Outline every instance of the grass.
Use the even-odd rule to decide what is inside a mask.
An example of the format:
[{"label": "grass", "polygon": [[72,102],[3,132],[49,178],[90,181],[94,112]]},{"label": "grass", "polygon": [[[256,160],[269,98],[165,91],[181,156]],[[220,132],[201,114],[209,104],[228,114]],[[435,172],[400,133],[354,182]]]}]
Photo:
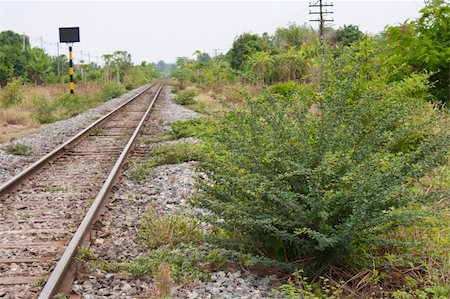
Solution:
[{"label": "grass", "polygon": [[67,188],[66,187],[56,186],[48,186],[46,187],[45,187],[44,191],[47,192],[66,192],[67,190]]},{"label": "grass", "polygon": [[157,299],[164,298],[170,298],[171,294],[171,289],[172,281],[170,265],[166,263],[161,263],[155,276],[155,283],[153,288],[151,291],[150,298],[159,298]]},{"label": "grass", "polygon": [[182,142],[173,144],[163,145],[151,150],[149,154],[150,158],[146,161],[136,163],[130,172],[129,179],[136,181],[142,181],[151,175],[153,167],[170,164],[177,164],[190,161],[197,161],[203,158],[204,156],[202,145],[198,143],[186,142]]},{"label": "grass", "polygon": [[33,288],[41,287],[44,286],[47,281],[47,280],[46,276],[42,276],[38,278],[32,285]]},{"label": "grass", "polygon": [[170,125],[172,130],[171,133],[174,137],[176,139],[189,137],[193,137],[201,139],[213,134],[214,126],[214,121],[209,118],[195,118],[185,121],[179,121],[175,122]]},{"label": "grass", "polygon": [[133,181],[142,181],[144,180],[151,175],[152,172],[150,168],[148,167],[143,163],[137,163],[130,172],[128,178]]},{"label": "grass", "polygon": [[202,159],[204,155],[203,150],[201,143],[184,142],[174,143],[176,144],[163,145],[151,150],[149,154],[150,159],[144,163],[148,167],[153,167],[161,165],[174,164],[179,164],[185,162],[193,161],[197,161]]},{"label": "grass", "polygon": [[5,147],[5,151],[10,154],[12,155],[27,156],[32,154],[33,153],[33,149],[31,146],[20,143],[13,143],[6,146]]},{"label": "grass", "polygon": [[118,96],[126,91],[122,85],[114,84],[103,85],[91,82],[87,83],[81,83],[76,86],[75,95],[69,95],[67,85],[59,84],[40,86],[22,85],[22,83],[12,82],[10,87],[6,87],[0,90],[0,102],[2,106],[0,113],[0,133],[2,133],[0,142],[7,142],[15,138],[22,136],[43,125],[74,116],[100,104],[114,97]]},{"label": "grass", "polygon": [[145,216],[140,224],[140,228],[137,234],[140,241],[149,249],[156,249],[162,246],[169,248],[173,248],[182,243],[188,244],[189,243],[198,243],[202,237],[202,233],[199,227],[200,224],[198,220],[179,215],[165,215],[156,213],[154,210],[150,210]]}]

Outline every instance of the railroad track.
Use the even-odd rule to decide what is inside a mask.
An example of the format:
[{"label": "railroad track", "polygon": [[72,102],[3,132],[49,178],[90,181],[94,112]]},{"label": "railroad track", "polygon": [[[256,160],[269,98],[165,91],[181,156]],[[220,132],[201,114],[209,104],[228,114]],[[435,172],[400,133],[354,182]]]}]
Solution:
[{"label": "railroad track", "polygon": [[72,261],[78,247],[84,243],[89,232],[105,205],[111,189],[120,174],[121,168],[144,124],[146,119],[164,84],[162,80],[152,85],[128,101],[81,132],[76,136],[47,155],[0,187],[0,297],[20,298],[51,298],[56,294],[69,288],[73,278],[73,268]]}]

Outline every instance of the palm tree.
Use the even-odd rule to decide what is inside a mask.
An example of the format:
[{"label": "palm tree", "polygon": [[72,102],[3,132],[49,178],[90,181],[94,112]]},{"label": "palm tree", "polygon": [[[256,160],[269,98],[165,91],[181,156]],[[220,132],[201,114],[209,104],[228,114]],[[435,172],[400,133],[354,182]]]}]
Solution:
[{"label": "palm tree", "polygon": [[110,74],[109,69],[111,61],[111,60],[113,56],[112,54],[106,54],[102,55],[103,60],[104,58],[105,64],[105,83],[109,83],[110,81]]},{"label": "palm tree", "polygon": [[30,59],[28,64],[29,74],[30,72],[30,77],[35,84],[41,84],[43,80],[43,76],[48,73],[52,71],[52,61],[50,57],[41,49],[37,48],[32,48],[30,51]]}]

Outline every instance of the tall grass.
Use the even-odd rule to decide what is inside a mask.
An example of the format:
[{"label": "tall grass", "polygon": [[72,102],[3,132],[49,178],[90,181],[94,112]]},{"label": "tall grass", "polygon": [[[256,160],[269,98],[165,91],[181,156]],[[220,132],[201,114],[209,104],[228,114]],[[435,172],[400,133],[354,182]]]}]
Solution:
[{"label": "tall grass", "polygon": [[75,90],[76,94],[72,95],[68,94],[68,85],[58,84],[38,86],[24,85],[21,80],[13,80],[7,86],[0,90],[0,103],[2,107],[0,111],[0,130],[1,135],[0,142],[4,142],[21,135],[26,132],[43,124],[51,123],[55,121],[68,118],[78,114],[101,103],[123,94],[126,90],[123,85],[114,83],[106,85],[90,82],[77,85]]}]

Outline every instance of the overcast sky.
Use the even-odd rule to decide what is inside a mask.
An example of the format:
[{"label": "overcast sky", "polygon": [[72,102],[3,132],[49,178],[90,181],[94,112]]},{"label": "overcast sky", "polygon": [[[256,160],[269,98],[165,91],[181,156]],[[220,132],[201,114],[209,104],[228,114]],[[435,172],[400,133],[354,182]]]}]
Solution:
[{"label": "overcast sky", "polygon": [[[236,35],[246,32],[261,33],[266,32],[273,33],[277,27],[287,26],[291,21],[299,24],[308,23],[309,17],[308,1],[203,1],[199,2],[189,1],[143,1],[135,2],[104,1],[96,2],[80,1],[76,2],[62,1],[10,1],[0,0],[0,31],[11,30],[28,35],[33,46],[41,46],[41,36],[43,47],[51,54],[56,54],[58,38],[58,27],[79,26],[81,42],[74,46],[76,62],[83,51],[83,60],[87,61],[89,52],[91,61],[101,61],[101,55],[118,50],[125,50],[131,53],[133,63],[139,63],[143,60],[154,62],[161,60],[173,63],[179,55],[191,57],[196,49],[212,54],[214,49],[225,53],[230,47]],[[333,14],[335,28],[347,24],[357,24],[363,32],[378,33],[387,25],[398,24],[409,18],[416,18],[425,1],[362,1],[334,1]],[[67,47],[63,43],[60,47],[61,53],[66,53]],[[317,22],[311,25],[317,27]]]}]

